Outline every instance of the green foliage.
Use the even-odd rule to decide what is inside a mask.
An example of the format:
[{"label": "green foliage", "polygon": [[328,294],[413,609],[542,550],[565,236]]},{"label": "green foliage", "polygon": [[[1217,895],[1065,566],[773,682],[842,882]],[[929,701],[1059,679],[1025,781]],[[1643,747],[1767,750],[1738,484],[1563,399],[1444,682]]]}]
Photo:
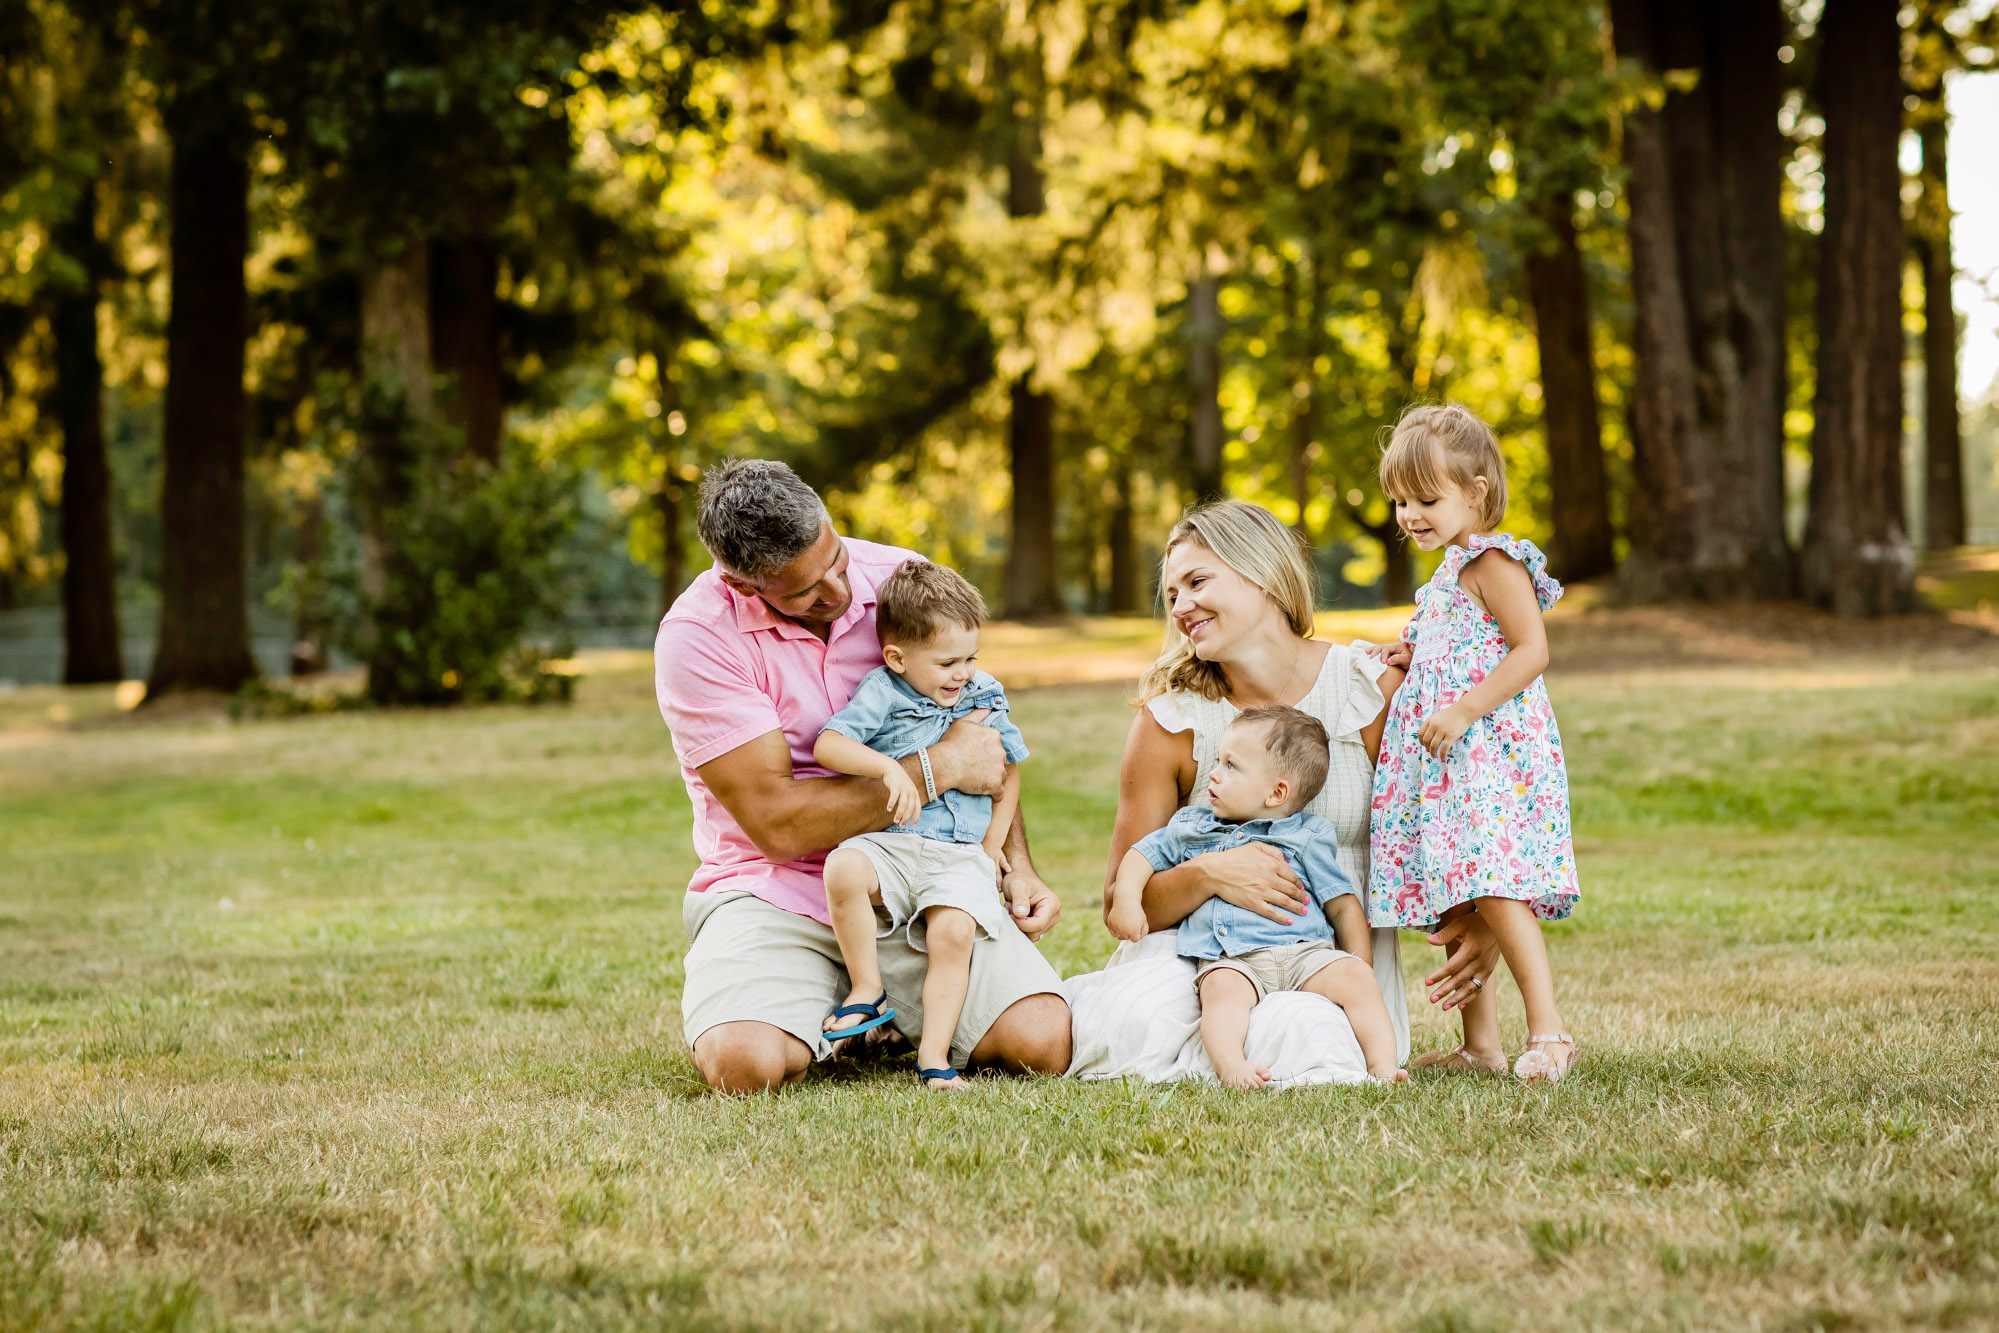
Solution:
[{"label": "green foliage", "polygon": [[340,580],[351,590],[341,635],[346,648],[368,665],[368,696],[377,703],[431,705],[508,699],[567,700],[571,678],[551,668],[569,649],[548,653],[522,639],[561,609],[564,572],[557,553],[575,520],[576,475],[515,445],[494,468],[462,454],[456,432],[412,422],[396,403],[366,394],[356,429],[364,445],[354,453],[347,479],[350,501],[363,534]]}]

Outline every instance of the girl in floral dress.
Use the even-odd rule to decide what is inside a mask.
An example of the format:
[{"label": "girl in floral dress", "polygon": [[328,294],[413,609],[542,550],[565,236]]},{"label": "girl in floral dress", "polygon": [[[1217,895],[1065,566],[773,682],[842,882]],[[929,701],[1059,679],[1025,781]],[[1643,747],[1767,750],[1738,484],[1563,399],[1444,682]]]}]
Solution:
[{"label": "girl in floral dress", "polygon": [[[1561,586],[1545,573],[1545,557],[1531,542],[1494,531],[1507,507],[1504,461],[1489,425],[1459,405],[1413,407],[1401,417],[1381,463],[1380,476],[1402,530],[1423,551],[1445,549],[1444,561],[1421,591],[1399,646],[1381,651],[1409,673],[1392,700],[1374,780],[1368,905],[1371,924],[1428,930],[1473,910],[1489,925],[1522,992],[1530,1037],[1513,1073],[1524,1080],[1559,1080],[1573,1064],[1575,1045],[1562,1024],[1539,921],[1567,918],[1579,899],[1562,744],[1541,674],[1549,659],[1542,613],[1561,596]],[[1463,1011],[1464,1039],[1457,1051],[1414,1061],[1412,1068],[1505,1071],[1494,997],[1482,989]]]}]

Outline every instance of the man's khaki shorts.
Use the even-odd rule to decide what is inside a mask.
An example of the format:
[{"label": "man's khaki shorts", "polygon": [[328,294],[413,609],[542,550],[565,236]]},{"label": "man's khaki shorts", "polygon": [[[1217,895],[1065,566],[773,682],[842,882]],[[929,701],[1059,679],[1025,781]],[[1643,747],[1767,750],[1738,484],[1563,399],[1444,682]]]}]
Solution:
[{"label": "man's khaki shorts", "polygon": [[[832,1053],[821,1029],[825,1017],[846,995],[849,983],[832,928],[816,920],[779,908],[747,892],[714,890],[684,895],[683,916],[689,942],[682,1005],[684,1034],[690,1047],[708,1028],[734,1021],[758,1021],[774,1025],[808,1045],[819,1060]],[[950,1049],[951,1064],[960,1069],[1000,1015],[1018,1000],[1041,993],[1060,994],[1060,977],[1008,916],[996,938],[975,940],[968,991]],[[878,942],[878,960],[897,1028],[915,1043],[923,1030],[921,993],[928,963],[927,955],[911,948],[905,932]]]},{"label": "man's khaki shorts", "polygon": [[1301,943],[1257,949],[1244,954],[1203,961],[1196,971],[1196,986],[1216,970],[1232,970],[1248,978],[1254,987],[1259,1002],[1270,992],[1302,990],[1306,982],[1324,968],[1340,959],[1353,956],[1330,942],[1309,941]]}]

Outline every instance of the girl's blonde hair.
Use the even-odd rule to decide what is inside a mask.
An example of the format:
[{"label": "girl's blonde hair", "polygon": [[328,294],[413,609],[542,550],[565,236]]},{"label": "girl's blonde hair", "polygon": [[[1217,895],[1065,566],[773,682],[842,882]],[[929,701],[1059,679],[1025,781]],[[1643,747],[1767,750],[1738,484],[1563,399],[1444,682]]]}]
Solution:
[{"label": "girl's blonde hair", "polygon": [[[1245,501],[1221,501],[1186,513],[1170,532],[1160,566],[1163,596],[1165,563],[1177,546],[1189,543],[1202,547],[1235,572],[1258,587],[1285,616],[1292,631],[1304,639],[1313,636],[1314,573],[1298,536],[1265,508]],[[1221,666],[1197,658],[1193,644],[1169,615],[1163,651],[1139,681],[1138,704],[1167,693],[1188,692],[1209,700],[1224,700],[1228,691]]]},{"label": "girl's blonde hair", "polygon": [[1481,529],[1497,528],[1509,504],[1504,459],[1490,425],[1458,403],[1414,405],[1406,409],[1396,424],[1381,460],[1379,474],[1384,491],[1393,499],[1436,498],[1447,480],[1470,495],[1481,478],[1488,484],[1476,517]]}]

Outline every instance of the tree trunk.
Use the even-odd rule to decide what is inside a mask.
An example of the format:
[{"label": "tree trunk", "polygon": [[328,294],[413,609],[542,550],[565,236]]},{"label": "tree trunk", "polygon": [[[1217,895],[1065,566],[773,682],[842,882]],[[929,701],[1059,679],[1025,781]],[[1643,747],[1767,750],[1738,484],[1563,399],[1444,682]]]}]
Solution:
[{"label": "tree trunk", "polygon": [[[1966,527],[1957,359],[1958,330],[1952,297],[1952,284],[1955,273],[1950,232],[1952,215],[1947,192],[1946,144],[1948,127],[1939,106],[1922,128],[1922,196],[1917,206],[1915,250],[1923,276],[1925,324],[1923,345],[1925,373],[1925,546],[1934,552],[1964,544]],[[1940,84],[1933,98],[1941,102]]]},{"label": "tree trunk", "polygon": [[[434,422],[436,405],[431,372],[431,330],[428,249],[424,242],[410,237],[395,257],[363,272],[360,283],[361,362],[369,392],[399,409],[403,425]],[[359,499],[361,590],[368,599],[380,598],[386,586],[383,516],[401,500],[406,443],[398,436],[386,436],[363,442],[374,455],[364,460],[372,483]]]},{"label": "tree trunk", "polygon": [[294,677],[308,677],[325,671],[328,665],[327,648],[328,629],[324,593],[325,504],[323,494],[315,492],[304,503],[298,524],[296,559],[302,574],[294,608],[293,643],[289,657],[289,672]]},{"label": "tree trunk", "polygon": [[413,421],[435,420],[435,401],[430,370],[432,345],[428,248],[422,241],[408,240],[396,257],[364,272],[361,279],[360,307],[364,373],[375,388],[401,399]]},{"label": "tree trunk", "polygon": [[1192,397],[1189,433],[1189,475],[1197,502],[1207,502],[1223,496],[1222,454],[1224,433],[1219,401],[1221,316],[1219,308],[1219,276],[1208,271],[1204,261],[1201,270],[1189,284],[1189,360]]},{"label": "tree trunk", "polygon": [[1559,199],[1540,210],[1553,233],[1553,247],[1527,257],[1525,273],[1539,353],[1544,425],[1550,469],[1553,536],[1549,555],[1552,572],[1564,581],[1586,579],[1610,572],[1614,565],[1608,491],[1594,373],[1587,280],[1567,200]]},{"label": "tree trunk", "polygon": [[1700,81],[1690,90],[1668,92],[1662,111],[1639,105],[1623,123],[1635,311],[1633,343],[1637,366],[1631,411],[1636,485],[1632,506],[1632,550],[1622,575],[1626,591],[1640,597],[1694,596],[1714,600],[1781,596],[1789,589],[1789,557],[1782,529],[1783,235],[1779,201],[1781,146],[1775,120],[1782,88],[1777,52],[1782,22],[1778,0],[1760,0],[1723,12],[1719,1],[1613,0],[1611,11],[1619,54],[1653,70],[1694,69]]},{"label": "tree trunk", "polygon": [[437,371],[453,376],[443,419],[462,431],[465,451],[471,456],[492,463],[498,462],[502,417],[498,284],[498,257],[484,239],[466,238],[432,244],[430,273],[432,362]]},{"label": "tree trunk", "polygon": [[119,682],[124,674],[118,615],[111,493],[112,482],[104,436],[102,412],[103,381],[98,339],[100,248],[96,235],[95,184],[85,188],[73,213],[56,232],[56,245],[85,271],[81,286],[58,293],[53,312],[57,411],[63,438],[61,529],[65,559],[63,583],[65,645],[64,684]]},{"label": "tree trunk", "polygon": [[1755,0],[1745,6],[1706,0],[1713,89],[1712,147],[1717,196],[1722,202],[1722,315],[1713,326],[1708,363],[1733,367],[1733,393],[1717,416],[1719,456],[1713,466],[1717,521],[1702,529],[1703,596],[1715,600],[1787,598],[1794,590],[1794,561],[1785,536],[1783,443],[1786,402],[1786,229],[1781,204],[1783,165],[1790,151],[1778,124],[1786,86],[1780,51],[1787,27],[1779,0]]},{"label": "tree trunk", "polygon": [[1905,250],[1900,208],[1898,150],[1902,108],[1897,0],[1846,0],[1828,7],[1821,26],[1820,80],[1826,125],[1824,141],[1825,213],[1819,276],[1819,346],[1810,504],[1802,573],[1807,596],[1842,616],[1878,616],[1912,609],[1914,559],[1904,528],[1901,460],[1903,351],[1901,281]]},{"label": "tree trunk", "polygon": [[660,348],[654,353],[660,413],[653,423],[655,447],[660,459],[661,473],[659,487],[655,495],[655,507],[661,523],[662,539],[661,592],[663,614],[670,609],[685,585],[685,550],[680,503],[683,495],[678,444],[670,425],[674,413],[681,407],[678,385],[670,372],[678,349]]},{"label": "tree trunk", "polygon": [[1312,395],[1308,392],[1304,397],[1294,397],[1293,413],[1289,424],[1290,448],[1289,470],[1294,503],[1298,512],[1293,527],[1305,547],[1310,548],[1316,546],[1309,522],[1308,509],[1311,498],[1311,449],[1313,429]]},{"label": "tree trunk", "polygon": [[[1004,605],[1009,618],[1035,618],[1061,612],[1055,539],[1052,397],[1032,387],[1032,369],[1018,377],[1011,387],[1010,449],[1012,482],[1010,551],[1004,577]],[[1045,210],[1045,181],[1040,161],[1042,131],[1036,114],[1019,120],[1009,159],[1009,215],[1014,218],[1037,216]]]},{"label": "tree trunk", "polygon": [[247,174],[244,140],[233,115],[217,108],[171,107],[168,120],[174,148],[171,175],[170,305],[163,438],[161,607],[157,646],[148,681],[148,699],[187,688],[233,691],[258,675],[249,636],[245,534],[245,346],[248,318],[244,270],[248,239]]},{"label": "tree trunk", "polygon": [[1012,410],[1010,434],[1013,480],[1011,515],[1012,550],[1006,570],[1003,602],[1008,618],[1025,619],[1059,614],[1061,607],[1057,577],[1054,518],[1053,402],[1049,395],[1034,390],[1025,374],[1011,385]]},{"label": "tree trunk", "polygon": [[1116,615],[1134,615],[1142,612],[1137,555],[1134,544],[1131,466],[1128,459],[1121,459],[1116,473],[1114,502],[1109,516],[1107,537],[1110,557],[1108,600],[1110,613]]}]

